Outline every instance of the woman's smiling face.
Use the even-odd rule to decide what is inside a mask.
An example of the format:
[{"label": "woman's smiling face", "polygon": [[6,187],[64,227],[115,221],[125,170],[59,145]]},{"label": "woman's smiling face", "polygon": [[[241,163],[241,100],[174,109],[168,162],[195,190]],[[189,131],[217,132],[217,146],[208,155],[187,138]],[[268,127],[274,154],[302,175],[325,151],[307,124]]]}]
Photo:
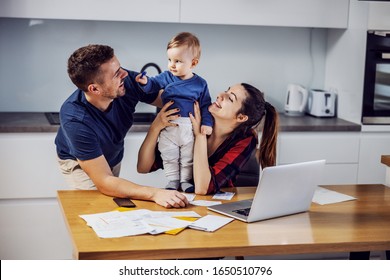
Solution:
[{"label": "woman's smiling face", "polygon": [[209,107],[209,111],[215,118],[219,118],[227,120],[232,119],[236,119],[237,115],[237,112],[241,109],[243,101],[246,99],[247,95],[246,91],[242,85],[238,84],[231,87],[223,93],[218,94],[216,101],[212,103]]}]

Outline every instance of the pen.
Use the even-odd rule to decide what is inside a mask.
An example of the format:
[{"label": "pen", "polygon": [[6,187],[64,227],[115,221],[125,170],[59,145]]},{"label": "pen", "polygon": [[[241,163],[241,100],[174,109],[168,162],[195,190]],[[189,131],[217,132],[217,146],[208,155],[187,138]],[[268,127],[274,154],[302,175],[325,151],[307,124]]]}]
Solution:
[{"label": "pen", "polygon": [[142,79],[146,74],[146,71],[143,71],[141,74],[140,78]]}]

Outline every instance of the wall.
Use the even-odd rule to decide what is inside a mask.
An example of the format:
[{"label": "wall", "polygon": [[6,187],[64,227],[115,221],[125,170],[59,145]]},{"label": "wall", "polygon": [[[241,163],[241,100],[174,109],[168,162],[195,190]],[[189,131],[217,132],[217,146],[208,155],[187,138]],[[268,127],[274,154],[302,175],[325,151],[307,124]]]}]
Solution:
[{"label": "wall", "polygon": [[348,25],[348,29],[344,30],[329,30],[328,36],[328,40],[325,83],[325,88],[336,88],[338,93],[338,116],[347,120],[359,123],[361,118],[365,60],[368,14],[368,3],[355,0],[350,2],[350,7]]},{"label": "wall", "polygon": [[[162,69],[166,69],[166,44],[173,35],[181,31],[189,31],[197,34],[202,44],[202,57],[196,72],[207,80],[213,97],[232,84],[243,81],[251,83],[263,90],[269,99],[279,110],[283,110],[286,89],[288,83],[299,83],[307,87],[322,88],[324,83],[327,29],[272,27],[158,23],[117,22],[99,21],[55,20],[36,20],[0,18],[0,83],[2,87],[0,94],[0,111],[58,111],[63,101],[74,89],[66,73],[67,58],[76,48],[91,43],[101,43],[113,46],[123,67],[138,70],[146,63],[152,61],[158,63]],[[145,106],[139,109],[146,110],[155,109]]]}]

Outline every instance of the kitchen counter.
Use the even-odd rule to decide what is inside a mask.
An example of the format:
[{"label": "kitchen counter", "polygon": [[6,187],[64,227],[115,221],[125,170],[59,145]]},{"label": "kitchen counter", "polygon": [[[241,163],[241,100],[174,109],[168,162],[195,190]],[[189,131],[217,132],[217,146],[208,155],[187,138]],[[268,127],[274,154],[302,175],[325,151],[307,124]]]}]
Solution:
[{"label": "kitchen counter", "polygon": [[[338,118],[318,118],[309,116],[293,117],[287,116],[283,114],[280,114],[280,132],[344,132],[351,131],[361,131],[361,125]],[[59,125],[51,125],[46,116],[45,113],[35,112],[0,112],[0,133],[49,132],[57,132]],[[149,128],[149,123],[136,123],[131,127],[130,132],[147,132]]]},{"label": "kitchen counter", "polygon": [[[59,125],[54,125],[50,124],[45,114],[40,112],[0,112],[0,133],[11,133],[46,132],[57,132]],[[147,132],[150,125],[147,123],[138,123],[132,126],[130,130],[132,132]]]},{"label": "kitchen counter", "polygon": [[283,132],[336,132],[357,131],[361,131],[361,125],[348,121],[338,118],[321,118],[313,117],[308,115],[296,117],[287,116],[283,114],[280,114],[280,131]]}]

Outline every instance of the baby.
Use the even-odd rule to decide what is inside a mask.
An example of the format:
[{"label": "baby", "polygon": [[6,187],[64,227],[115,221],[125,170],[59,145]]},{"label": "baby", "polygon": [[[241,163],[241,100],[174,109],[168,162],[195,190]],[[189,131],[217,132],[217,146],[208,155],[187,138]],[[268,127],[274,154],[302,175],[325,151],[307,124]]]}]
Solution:
[{"label": "baby", "polygon": [[175,102],[172,106],[180,109],[180,113],[181,117],[174,121],[178,126],[169,126],[162,130],[160,134],[158,146],[163,162],[165,173],[169,181],[166,187],[168,189],[182,190],[185,192],[194,192],[194,187],[192,177],[193,151],[194,139],[192,125],[189,117],[189,113],[193,113],[194,102],[198,101],[201,111],[202,120],[201,129],[203,134],[208,135],[212,133],[213,118],[207,109],[211,103],[211,99],[206,80],[192,72],[200,60],[201,50],[198,38],[192,34],[187,32],[182,32],[173,37],[169,42],[167,46],[168,66],[169,71],[166,71],[154,77],[148,77],[142,73],[137,76],[136,80],[145,92],[155,92],[163,89],[162,100],[164,104],[172,100]]}]

